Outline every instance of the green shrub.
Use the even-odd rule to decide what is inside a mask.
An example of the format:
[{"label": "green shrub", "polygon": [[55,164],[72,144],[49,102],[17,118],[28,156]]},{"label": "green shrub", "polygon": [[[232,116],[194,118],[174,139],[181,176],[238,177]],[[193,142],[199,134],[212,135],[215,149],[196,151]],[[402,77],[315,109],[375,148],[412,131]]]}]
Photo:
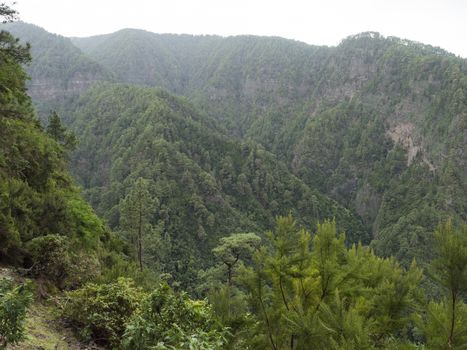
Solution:
[{"label": "green shrub", "polygon": [[158,281],[158,276],[152,271],[146,268],[140,271],[139,267],[133,260],[128,258],[123,254],[121,254],[107,250],[101,256],[102,265],[100,274],[96,279],[96,283],[110,283],[116,280],[120,277],[129,277],[139,286],[145,290],[152,290]]},{"label": "green shrub", "polygon": [[194,301],[189,299],[186,294],[175,294],[165,283],[149,295],[144,301],[139,312],[135,313],[127,327],[124,335],[123,344],[123,349],[140,350],[148,349],[169,350],[211,350],[222,349],[225,342],[225,332],[215,320],[211,309],[205,301]]},{"label": "green shrub", "polygon": [[139,306],[141,301],[145,295],[140,288],[135,287],[131,279],[119,278],[116,283],[101,284],[101,285],[90,283],[78,290],[66,293],[63,305],[63,317],[67,320],[79,331],[79,335],[85,340],[93,340],[100,345],[112,347],[118,347],[127,324],[132,315]]},{"label": "green shrub", "polygon": [[32,265],[31,270],[32,277],[43,277],[53,282],[57,285],[62,285],[68,273],[70,266],[69,256],[67,252],[68,245],[66,237],[53,234],[33,238],[26,246],[26,248],[30,256]]},{"label": "green shrub", "polygon": [[65,281],[65,285],[66,289],[76,289],[82,286],[86,283],[97,280],[101,273],[101,264],[96,254],[89,252],[79,251],[75,253],[69,253],[69,259],[70,263],[67,272],[67,277]]},{"label": "green shrub", "polygon": [[25,285],[16,286],[12,280],[3,278],[4,279],[0,279],[0,349],[4,349],[9,344],[13,344],[22,340],[24,331],[24,321],[28,307],[33,296]]}]

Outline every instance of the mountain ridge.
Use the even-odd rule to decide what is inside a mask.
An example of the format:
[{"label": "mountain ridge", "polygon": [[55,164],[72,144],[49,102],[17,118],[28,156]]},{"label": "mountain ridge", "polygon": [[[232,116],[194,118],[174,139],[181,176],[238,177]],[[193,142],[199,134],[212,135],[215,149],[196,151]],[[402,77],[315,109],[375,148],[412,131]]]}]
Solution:
[{"label": "mountain ridge", "polygon": [[[185,96],[200,112],[215,121],[223,133],[240,140],[252,140],[260,144],[286,164],[291,171],[308,185],[331,197],[360,214],[378,242],[383,241],[397,232],[432,232],[436,221],[449,214],[465,220],[467,205],[461,194],[466,192],[465,167],[465,128],[467,92],[467,61],[436,47],[368,32],[347,37],[336,47],[321,47],[279,38],[247,36],[227,37],[159,34],[138,30],[123,30],[96,38],[73,39],[91,59],[112,72],[118,82],[162,87],[172,93]],[[74,104],[62,101],[50,107],[61,112],[68,123],[72,123],[73,111],[68,108]],[[398,255],[399,245],[385,243],[377,250],[382,254]],[[419,210],[440,213],[440,217],[433,221],[421,219],[427,215]],[[406,229],[398,228],[407,216],[412,218]],[[423,179],[414,187],[414,175]],[[409,262],[414,255],[402,253]],[[400,203],[399,207],[389,203],[397,199]]]}]

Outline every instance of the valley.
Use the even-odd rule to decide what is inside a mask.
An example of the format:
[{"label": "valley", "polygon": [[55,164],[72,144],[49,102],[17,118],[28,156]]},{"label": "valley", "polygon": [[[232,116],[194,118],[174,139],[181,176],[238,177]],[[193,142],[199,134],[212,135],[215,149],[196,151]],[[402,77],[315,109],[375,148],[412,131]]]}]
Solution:
[{"label": "valley", "polygon": [[161,34],[129,29],[85,38],[67,38],[22,21],[2,24],[19,42],[7,36],[1,49],[0,263],[25,270],[37,290],[26,294],[23,279],[0,286],[0,298],[13,295],[26,301],[44,287],[44,297],[53,296],[53,305],[34,302],[34,310],[61,309],[58,318],[75,330],[80,341],[93,341],[97,346],[122,349],[463,349],[467,335],[467,60],[439,48],[372,32],[347,37],[338,46],[314,46],[278,37]]}]

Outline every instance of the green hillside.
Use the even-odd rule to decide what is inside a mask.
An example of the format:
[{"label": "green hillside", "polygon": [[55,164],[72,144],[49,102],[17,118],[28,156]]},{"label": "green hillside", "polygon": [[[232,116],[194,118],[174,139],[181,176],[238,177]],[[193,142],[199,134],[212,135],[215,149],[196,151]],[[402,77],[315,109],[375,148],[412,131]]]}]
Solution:
[{"label": "green hillside", "polygon": [[[376,240],[374,246],[380,254],[395,254],[407,264],[415,257],[425,258],[423,251],[434,228],[441,219],[448,216],[466,220],[465,131],[467,108],[467,62],[441,49],[392,37],[385,38],[376,33],[364,33],[347,38],[336,47],[315,47],[284,39],[247,36],[226,38],[161,35],[145,32],[146,43],[139,39],[133,42],[157,48],[159,53],[170,52],[166,57],[174,64],[170,72],[161,66],[154,70],[165,73],[165,78],[154,77],[143,84],[166,87],[188,97],[198,108],[219,121],[229,134],[258,142],[284,162],[306,184],[327,194],[360,215]],[[92,37],[75,42],[90,56],[120,72],[114,61],[117,53],[136,54],[126,46],[122,31],[99,39],[115,46],[96,45],[90,49],[98,38]],[[139,64],[134,67],[150,78],[152,70]],[[151,55],[142,54],[137,59],[153,62]],[[142,36],[138,31],[132,31],[132,36]]]},{"label": "green hillside", "polygon": [[[379,253],[395,255],[408,264],[413,257],[423,258],[427,238],[442,217],[451,216],[465,220],[467,211],[465,165],[465,140],[464,134],[467,112],[467,62],[438,49],[393,38],[386,39],[370,33],[349,38],[336,48],[338,55],[352,61],[351,67],[332,64],[337,88],[328,83],[319,89],[329,107],[316,107],[291,152],[295,171],[306,182],[331,195],[342,203],[356,209],[372,227],[376,239],[375,246]],[[340,94],[337,98],[328,92],[334,91]]]},{"label": "green hillside", "polygon": [[[467,75],[466,60],[429,46],[367,32],[345,39],[336,47],[315,47],[285,39],[248,36],[223,38],[215,36],[161,35],[130,29],[99,37],[66,39],[26,23],[4,25],[22,38],[21,42],[5,30],[0,33],[0,349],[45,349],[272,350],[374,350],[459,350],[467,348],[467,260],[466,159]],[[7,22],[16,20],[16,12],[0,2],[0,18]],[[23,41],[31,41],[33,59],[30,63],[30,49]],[[30,73],[29,97],[25,68]],[[34,103],[44,123],[35,115]]]},{"label": "green hillside", "polygon": [[79,99],[72,127],[81,143],[73,156],[72,171],[86,190],[85,194],[98,213],[107,220],[112,228],[118,229],[122,201],[129,191],[132,184],[140,177],[151,180],[150,194],[159,202],[151,218],[152,224],[157,227],[170,252],[161,253],[160,261],[179,282],[193,277],[198,268],[211,266],[210,251],[216,244],[219,238],[234,232],[252,231],[260,233],[272,227],[276,216],[291,213],[303,224],[311,228],[324,219],[335,217],[347,234],[349,242],[368,241],[369,237],[358,220],[347,210],[318,192],[311,189],[288,171],[286,166],[273,155],[257,144],[233,140],[216,130],[215,123],[199,113],[185,100],[156,89],[122,85],[111,85],[103,84],[90,90]]},{"label": "green hillside", "polygon": [[[465,131],[467,104],[466,61],[441,49],[392,37],[386,38],[376,33],[363,33],[345,39],[337,47],[318,47],[280,38],[247,36],[229,37],[156,34],[140,30],[126,29],[115,33],[87,38],[73,38],[72,42],[88,57],[113,73],[119,81],[161,87],[189,99],[200,112],[219,123],[217,129],[242,140],[254,140],[278,158],[304,183],[333,198],[353,212],[358,213],[375,240],[374,246],[381,255],[395,254],[407,265],[413,257],[426,258],[422,253],[438,221],[448,216],[466,220]],[[67,122],[73,114],[73,103],[65,101],[57,106]],[[44,54],[37,52],[38,61],[43,61]]]},{"label": "green hillside", "polygon": [[[178,348],[196,334],[196,342],[202,341],[210,347],[224,344],[223,328],[215,319],[207,303],[193,301],[184,294],[176,294],[165,284],[159,284],[160,279],[146,269],[138,269],[133,262],[131,247],[109,230],[84,200],[67,170],[68,145],[63,137],[71,134],[61,125],[58,116],[44,129],[35,115],[25,85],[27,77],[21,65],[30,61],[29,48],[21,43],[8,32],[2,31],[0,35],[0,304],[0,349],[73,349],[111,347],[120,346],[127,323],[144,301],[146,310],[153,310],[152,300],[162,296],[165,302],[157,306],[159,311],[165,310],[166,326],[158,322],[158,335],[169,345]],[[10,20],[16,13],[4,4],[0,4],[0,17]],[[171,332],[176,316],[178,327],[184,331],[175,338]],[[126,336],[125,342],[135,343],[135,336]],[[132,329],[139,329],[135,321]],[[83,307],[88,302],[95,304]],[[172,312],[176,305],[177,314]],[[138,313],[138,319],[145,318]]]},{"label": "green hillside", "polygon": [[23,43],[32,43],[31,54],[34,59],[25,66],[28,74],[31,78],[27,83],[28,93],[34,101],[40,118],[44,120],[50,111],[67,105],[70,101],[98,81],[108,81],[113,79],[113,73],[86,55],[82,51],[72,44],[71,40],[62,36],[50,33],[40,27],[22,22],[14,22],[1,25],[1,28],[10,32],[16,37],[20,38]]},{"label": "green hillside", "polygon": [[79,244],[88,244],[94,249],[98,249],[101,238],[105,237],[104,225],[93,213],[90,207],[81,197],[66,170],[65,151],[57,141],[47,135],[36,118],[32,109],[30,99],[25,90],[26,75],[18,64],[29,61],[28,51],[17,43],[8,34],[4,34],[3,41],[5,45],[1,52],[1,83],[4,88],[1,95],[0,140],[0,176],[1,202],[0,213],[0,261],[21,264],[28,254],[26,244],[47,235],[62,235]]},{"label": "green hillside", "polygon": [[191,75],[198,69],[197,65],[209,55],[213,46],[222,39],[213,36],[197,37],[185,35],[158,35],[147,31],[132,29],[124,29],[114,33],[87,38],[72,38],[72,42],[90,57],[116,73],[120,81],[130,83],[161,87],[180,94],[185,91]]},{"label": "green hillside", "polygon": [[222,38],[214,36],[198,36],[159,34],[136,30],[126,29],[112,34],[87,38],[73,39],[74,43],[93,59],[116,72],[124,82],[136,83],[166,88],[173,92],[190,97],[206,110],[225,124],[231,133],[238,136],[244,136],[253,121],[265,112],[284,105],[289,106],[299,98],[311,93],[309,68],[318,65],[320,61],[326,58],[327,48],[313,47],[302,43],[284,39],[248,36]]}]

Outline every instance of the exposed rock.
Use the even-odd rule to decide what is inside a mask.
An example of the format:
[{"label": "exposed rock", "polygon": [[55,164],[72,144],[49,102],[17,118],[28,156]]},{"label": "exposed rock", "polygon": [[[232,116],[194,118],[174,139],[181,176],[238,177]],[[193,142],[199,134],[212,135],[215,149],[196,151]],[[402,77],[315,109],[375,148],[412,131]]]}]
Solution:
[{"label": "exposed rock", "polygon": [[388,130],[386,133],[393,141],[395,144],[400,145],[407,151],[407,165],[409,166],[415,161],[418,155],[422,161],[429,166],[430,171],[435,171],[436,169],[434,165],[429,161],[425,151],[423,147],[415,142],[413,136],[414,128],[414,124],[406,122],[397,124]]}]

